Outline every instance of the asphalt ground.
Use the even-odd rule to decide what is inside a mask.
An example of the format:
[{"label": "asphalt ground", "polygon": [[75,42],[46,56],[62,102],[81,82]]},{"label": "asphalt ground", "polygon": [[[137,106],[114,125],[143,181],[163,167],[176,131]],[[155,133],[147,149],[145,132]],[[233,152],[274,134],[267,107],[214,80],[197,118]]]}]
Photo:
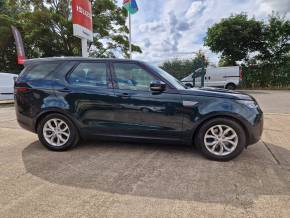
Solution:
[{"label": "asphalt ground", "polygon": [[0,107],[0,217],[123,217],[286,217],[290,217],[290,91],[247,91],[257,99],[265,113],[265,126],[263,136],[261,141],[245,150],[239,157],[232,161],[226,162],[215,162],[204,159],[195,148],[178,145],[108,142],[93,141],[84,142],[73,150],[59,153],[46,150],[39,142],[36,136],[20,128],[15,119],[15,112],[13,106]]}]

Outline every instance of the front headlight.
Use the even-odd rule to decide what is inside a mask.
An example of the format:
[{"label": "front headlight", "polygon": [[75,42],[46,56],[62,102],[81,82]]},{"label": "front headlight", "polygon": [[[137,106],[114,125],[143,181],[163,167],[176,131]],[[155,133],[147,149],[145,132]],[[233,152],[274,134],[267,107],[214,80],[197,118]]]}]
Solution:
[{"label": "front headlight", "polygon": [[259,107],[257,103],[255,101],[249,100],[237,100],[237,102],[244,105],[248,107],[248,108],[255,109]]}]

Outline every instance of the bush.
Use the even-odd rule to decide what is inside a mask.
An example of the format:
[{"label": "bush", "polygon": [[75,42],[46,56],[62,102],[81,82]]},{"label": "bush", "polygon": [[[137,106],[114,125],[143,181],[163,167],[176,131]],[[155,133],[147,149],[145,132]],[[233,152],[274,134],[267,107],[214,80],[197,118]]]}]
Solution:
[{"label": "bush", "polygon": [[287,62],[287,63],[279,65],[268,64],[264,64],[248,66],[244,66],[243,69],[244,76],[242,88],[290,88],[290,61]]},{"label": "bush", "polygon": [[163,63],[160,67],[178,79],[182,79],[190,74],[196,70],[202,67],[203,65],[208,66],[209,62],[202,51],[200,51],[196,53],[196,57],[191,59],[176,59],[167,61]]}]

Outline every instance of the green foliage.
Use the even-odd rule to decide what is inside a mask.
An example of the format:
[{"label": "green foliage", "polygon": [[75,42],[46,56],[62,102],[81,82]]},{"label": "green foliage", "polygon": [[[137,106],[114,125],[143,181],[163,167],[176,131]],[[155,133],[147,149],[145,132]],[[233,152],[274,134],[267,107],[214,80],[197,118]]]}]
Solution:
[{"label": "green foliage", "polygon": [[[27,57],[30,58],[56,56],[81,56],[81,40],[73,36],[73,31],[71,19],[71,0],[46,0],[42,1],[38,0],[0,0],[1,9],[0,10],[0,39],[4,38],[0,43],[0,70],[9,71],[20,68],[16,64],[16,58],[14,40],[11,33],[10,26],[12,24],[18,27],[22,35],[25,49]],[[125,57],[129,57],[128,29],[126,25],[127,11],[117,6],[115,0],[93,0],[92,3],[94,38],[93,42],[89,44],[89,50],[90,56],[101,57],[115,57],[115,53],[123,55]],[[141,52],[141,49],[134,44],[131,49],[136,52]]]},{"label": "green foliage", "polygon": [[255,58],[263,63],[274,64],[283,64],[289,60],[290,44],[290,21],[285,18],[273,13],[269,18],[268,24],[264,25],[263,34],[263,44],[257,51],[260,53]]},{"label": "green foliage", "polygon": [[11,30],[11,25],[15,25],[15,21],[8,16],[4,14],[0,14],[0,65],[0,71],[5,71],[18,72],[20,68],[21,67],[16,65],[16,49],[14,43],[14,39]]},{"label": "green foliage", "polygon": [[203,65],[204,62],[206,67],[208,65],[208,61],[209,60],[205,59],[204,54],[200,51],[194,59],[184,59],[186,60],[175,59],[171,61],[167,61],[163,63],[160,67],[164,70],[171,74],[178,79],[181,79],[187,76],[199,68],[201,68]]},{"label": "green foliage", "polygon": [[13,0],[15,1],[1,0],[0,1],[0,71],[5,71],[18,72],[21,70],[21,66],[16,64],[17,60],[16,59],[17,55],[16,54],[16,50],[14,42],[14,39],[11,30],[11,25],[17,26],[20,30],[21,32],[21,29],[19,25],[18,26],[18,21],[17,16],[23,11],[27,10],[27,6],[21,1]]},{"label": "green foliage", "polygon": [[275,65],[267,63],[263,64],[246,66],[243,67],[244,78],[243,83],[243,87],[246,88],[289,88],[290,86],[290,58],[288,61],[283,64],[279,65]]},{"label": "green foliage", "polygon": [[248,19],[247,15],[242,13],[243,14],[233,15],[228,18],[223,19],[218,23],[208,29],[208,33],[204,40],[204,45],[209,46],[212,51],[217,53],[221,52],[222,59],[227,60],[228,65],[236,65],[236,61],[247,60],[248,58],[248,53],[256,51],[263,45],[263,37],[262,31],[263,27],[263,23],[254,19]]},{"label": "green foliage", "polygon": [[218,64],[219,67],[234,66],[236,65],[236,62],[234,62],[230,59],[227,57],[221,57]]},{"label": "green foliage", "polygon": [[250,87],[254,88],[261,87],[290,87],[290,21],[285,18],[273,13],[269,18],[267,22],[257,21],[254,18],[250,19],[244,14],[235,15],[225,19],[208,29],[208,34],[205,40],[205,45],[209,46],[212,51],[217,53],[221,52],[221,58],[219,62],[219,66],[229,66],[236,65],[236,61],[242,61],[245,75],[244,82],[244,87]]}]

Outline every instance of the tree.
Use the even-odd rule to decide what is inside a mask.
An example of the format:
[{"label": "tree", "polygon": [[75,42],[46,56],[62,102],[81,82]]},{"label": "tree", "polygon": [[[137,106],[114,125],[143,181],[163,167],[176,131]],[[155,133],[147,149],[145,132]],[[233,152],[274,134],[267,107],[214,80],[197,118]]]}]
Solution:
[{"label": "tree", "polygon": [[0,71],[9,71],[7,70],[14,71],[18,71],[18,69],[15,63],[16,63],[16,49],[14,45],[14,41],[10,26],[15,24],[15,21],[6,15],[2,14],[0,14],[0,65]]},{"label": "tree", "polygon": [[265,64],[283,64],[289,60],[290,46],[290,21],[285,18],[273,13],[269,18],[268,24],[266,24],[263,30],[263,45],[258,49],[259,53],[256,58],[258,60]]},{"label": "tree", "polygon": [[221,57],[219,60],[218,65],[219,67],[234,66],[236,65],[236,62],[233,63],[233,61],[227,57]]},{"label": "tree", "polygon": [[253,18],[249,19],[247,15],[243,13],[237,15],[233,15],[228,18],[223,19],[218,23],[214,25],[208,29],[207,35],[204,40],[204,44],[209,47],[212,51],[217,53],[221,53],[221,58],[229,65],[236,65],[236,61],[248,60],[249,56],[249,53],[256,51],[263,45],[263,22],[257,21]]},{"label": "tree", "polygon": [[[21,1],[9,0],[0,0],[2,5],[6,6],[5,12],[16,11],[16,13],[7,13],[8,18],[11,19],[20,30],[22,34],[25,48],[28,58],[55,56],[70,56],[81,55],[81,43],[79,39],[73,36],[73,32],[71,18],[71,0],[46,0],[42,1],[36,0],[25,0]],[[94,29],[94,41],[89,44],[89,50],[90,56],[101,57],[114,57],[118,54],[127,57],[129,56],[128,29],[126,26],[127,11],[117,6],[115,0],[92,0],[93,27]],[[141,52],[141,49],[134,44],[131,49],[136,52]],[[8,46],[11,50],[15,51],[15,45],[13,43]],[[2,60],[0,56],[0,61],[6,66],[8,60]],[[7,51],[7,47],[0,47],[0,51]],[[9,59],[10,63],[16,60],[16,54],[13,59]],[[0,36],[3,35],[0,27]],[[4,69],[12,69],[11,66]],[[6,27],[11,25],[7,23]],[[5,68],[1,67],[0,70]]]},{"label": "tree", "polygon": [[178,59],[175,59],[171,61],[167,61],[163,63],[160,67],[164,70],[176,77],[176,78],[181,79],[189,75],[189,74],[202,67],[204,61],[206,67],[209,63],[208,60],[204,57],[204,53],[200,51],[199,51],[194,59],[186,59],[182,60]]},{"label": "tree", "polygon": [[[93,20],[95,35],[93,44],[91,44],[91,54],[98,57],[115,57],[114,50],[122,54],[126,57],[129,57],[129,40],[128,38],[129,30],[126,25],[126,20],[128,13],[126,9],[124,8],[117,7],[115,0],[92,0],[93,10]],[[141,48],[133,44],[132,45],[132,51],[142,53]],[[101,42],[104,38],[107,42],[106,46]]]},{"label": "tree", "polygon": [[27,7],[20,1],[15,1],[0,0],[0,71],[4,71],[19,72],[21,68],[21,66],[16,64],[16,48],[14,43],[14,39],[11,30],[11,25],[17,26],[18,25],[17,20],[17,15],[26,10],[27,10]]}]

